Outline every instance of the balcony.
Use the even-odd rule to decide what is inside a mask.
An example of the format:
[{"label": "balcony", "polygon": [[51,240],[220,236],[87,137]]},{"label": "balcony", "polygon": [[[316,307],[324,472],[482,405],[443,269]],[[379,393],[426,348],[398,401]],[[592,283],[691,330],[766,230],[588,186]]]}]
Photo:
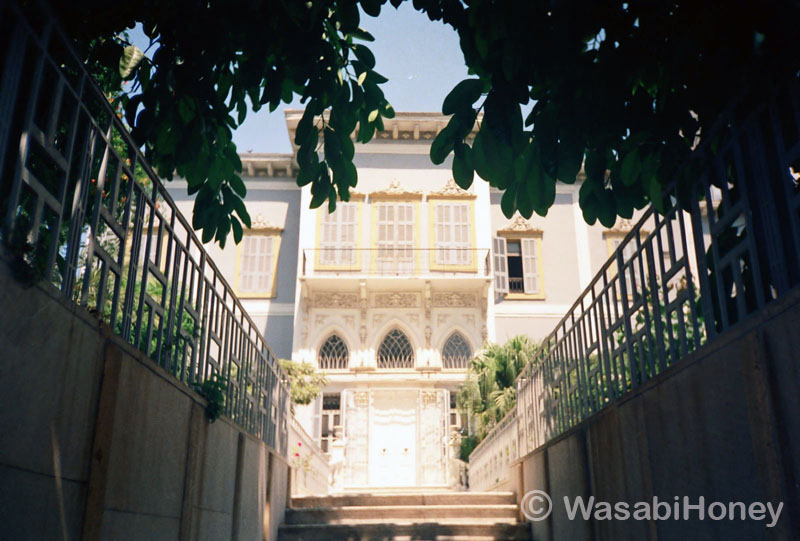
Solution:
[{"label": "balcony", "polygon": [[461,277],[488,277],[491,271],[489,250],[470,248],[417,248],[392,246],[392,247],[360,248],[320,248],[303,250],[302,267],[302,277],[323,277],[337,276],[352,277],[359,276],[394,277],[446,276]]}]

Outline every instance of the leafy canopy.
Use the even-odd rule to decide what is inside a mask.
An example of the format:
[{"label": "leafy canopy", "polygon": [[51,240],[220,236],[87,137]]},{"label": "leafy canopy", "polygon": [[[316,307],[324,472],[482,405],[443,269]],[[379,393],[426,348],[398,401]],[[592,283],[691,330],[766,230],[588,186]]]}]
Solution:
[{"label": "leafy canopy", "polygon": [[[452,153],[454,178],[463,189],[470,186],[476,173],[504,192],[501,203],[504,214],[545,215],[554,202],[556,181],[573,183],[583,166],[586,175],[578,199],[587,222],[612,226],[617,216],[627,217],[650,202],[663,211],[662,188],[680,170],[679,180],[690,184],[693,170],[679,167],[691,153],[698,134],[708,133],[723,109],[736,98],[743,109],[776,86],[798,77],[800,56],[793,26],[800,15],[800,2],[788,0],[754,3],[738,0],[724,3],[659,1],[598,2],[559,0],[413,0],[413,7],[457,30],[466,63],[474,77],[458,84],[445,99],[442,110],[452,118],[432,144],[431,159],[440,164]],[[374,38],[359,27],[360,12],[377,17],[387,0],[324,0],[320,1],[210,0],[199,3],[164,0],[108,2],[83,0],[59,4],[66,27],[96,65],[119,66],[120,77],[134,79],[141,93],[128,100],[125,117],[152,164],[169,179],[175,171],[188,181],[190,193],[196,193],[193,227],[203,230],[203,240],[223,243],[231,230],[237,243],[250,220],[243,202],[246,192],[231,131],[243,122],[248,112],[301,97],[307,109],[296,131],[299,185],[311,184],[312,207],[346,201],[357,180],[351,135],[357,129],[357,141],[368,142],[394,113],[379,87],[387,80],[374,70],[376,59],[365,44]],[[151,62],[115,37],[138,21],[158,47]],[[482,112],[477,137],[467,137]],[[396,7],[404,0],[389,1]]]},{"label": "leafy canopy", "polygon": [[321,392],[323,388],[329,382],[323,373],[317,371],[311,363],[303,362],[298,362],[290,360],[280,359],[279,362],[282,369],[287,378],[292,403],[304,405],[310,404]]}]

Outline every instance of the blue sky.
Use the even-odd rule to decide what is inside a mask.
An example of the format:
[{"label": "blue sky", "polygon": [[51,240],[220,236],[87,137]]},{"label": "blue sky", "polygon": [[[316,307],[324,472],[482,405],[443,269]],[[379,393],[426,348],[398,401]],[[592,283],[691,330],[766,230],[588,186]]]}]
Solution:
[{"label": "blue sky", "polygon": [[[450,27],[438,22],[433,22],[406,2],[397,9],[388,4],[384,5],[379,18],[372,18],[362,13],[361,26],[375,36],[375,42],[368,45],[376,56],[376,70],[388,78],[389,82],[382,85],[385,95],[396,111],[440,111],[442,102],[447,93],[461,80],[467,77],[467,71],[459,45],[457,33]],[[244,124],[235,132],[233,138],[240,152],[291,152],[290,142],[286,130],[283,112],[284,106],[271,113],[266,108],[257,114],[250,113]],[[288,108],[301,108],[301,104],[297,101]]]},{"label": "blue sky", "polygon": [[[387,3],[378,18],[373,18],[361,13],[361,27],[373,34],[375,42],[368,44],[377,59],[376,70],[390,80],[382,86],[385,95],[396,111],[440,111],[443,99],[458,82],[468,76],[456,33],[452,28],[439,22],[432,22],[423,14],[414,10],[408,1],[396,9]],[[288,106],[281,106],[272,113],[266,107],[256,114],[250,112],[244,124],[235,131],[233,138],[240,152],[292,152],[285,125],[284,108],[302,108],[299,100]],[[147,47],[147,40],[138,28],[131,32],[132,41],[143,49]]]}]

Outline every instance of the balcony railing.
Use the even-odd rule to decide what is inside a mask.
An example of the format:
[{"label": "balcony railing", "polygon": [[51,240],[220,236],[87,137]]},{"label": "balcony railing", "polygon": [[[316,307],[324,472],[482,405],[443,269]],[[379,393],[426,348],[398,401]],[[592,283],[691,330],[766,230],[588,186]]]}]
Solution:
[{"label": "balcony railing", "polygon": [[20,279],[52,285],[62,297],[91,311],[122,339],[137,348],[189,387],[197,387],[216,375],[226,378],[225,414],[281,453],[287,453],[288,393],[280,367],[261,334],[148,163],[42,3],[28,2],[25,10],[36,22],[31,25],[16,2],[0,2],[0,149],[0,235]]},{"label": "balcony railing", "polygon": [[524,293],[524,279],[519,277],[509,277],[508,279],[509,293]]},{"label": "balcony railing", "polygon": [[438,275],[443,276],[488,276],[491,270],[488,249],[461,248],[428,248],[394,247],[360,248],[327,248],[303,249],[302,276],[365,275],[392,276]]}]

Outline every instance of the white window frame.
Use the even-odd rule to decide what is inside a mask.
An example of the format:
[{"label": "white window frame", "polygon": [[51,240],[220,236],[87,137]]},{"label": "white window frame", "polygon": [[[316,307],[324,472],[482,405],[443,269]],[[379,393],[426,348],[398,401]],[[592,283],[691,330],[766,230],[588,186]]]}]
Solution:
[{"label": "white window frame", "polygon": [[[521,234],[517,233],[504,235],[502,230],[499,235],[493,238],[493,255],[495,286],[495,291],[510,299],[516,298],[520,299],[543,300],[545,296],[541,250],[542,234],[538,232],[534,234]],[[523,293],[511,293],[510,288],[510,281],[508,267],[508,248],[507,243],[510,241],[519,242],[523,276]]]}]

